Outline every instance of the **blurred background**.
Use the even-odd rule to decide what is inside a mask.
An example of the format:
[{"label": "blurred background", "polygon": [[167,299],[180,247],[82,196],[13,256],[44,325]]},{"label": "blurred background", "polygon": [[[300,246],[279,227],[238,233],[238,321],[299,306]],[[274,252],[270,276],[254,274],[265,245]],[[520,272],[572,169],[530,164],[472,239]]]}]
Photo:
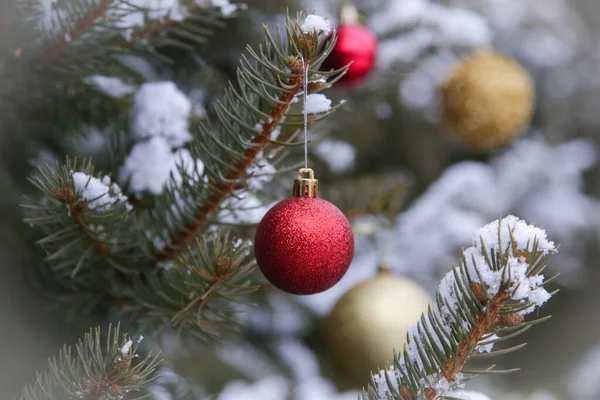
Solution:
[{"label": "blurred background", "polygon": [[[325,338],[336,333],[326,322],[337,301],[352,287],[373,278],[382,263],[430,296],[465,247],[470,245],[474,230],[502,215],[513,214],[546,229],[550,239],[560,244],[560,252],[551,260],[550,272],[562,274],[555,286],[561,290],[541,311],[554,317],[522,335],[526,348],[494,360],[501,367],[522,369],[515,374],[477,378],[467,386],[497,399],[600,399],[600,269],[598,265],[600,216],[600,171],[597,152],[600,139],[600,3],[596,0],[355,0],[361,21],[377,38],[376,62],[363,81],[338,84],[324,93],[336,103],[344,98],[348,102],[324,121],[311,127],[311,164],[329,201],[339,204],[358,193],[344,189],[344,182],[364,182],[363,190],[386,193],[387,205],[364,211],[354,219],[356,254],[351,268],[339,284],[325,293],[303,297],[287,295],[266,284],[252,298],[256,306],[244,307],[239,314],[245,325],[239,335],[226,336],[221,343],[188,341],[168,332],[145,341],[147,348],[162,349],[166,361],[161,368],[162,377],[150,388],[157,399],[199,398],[230,399],[354,399],[369,377],[355,379],[332,353]],[[28,107],[27,92],[2,91],[4,62],[8,59],[12,35],[29,35],[27,21],[11,20],[11,0],[0,0],[0,75],[0,386],[4,399],[18,394],[25,383],[35,380],[35,371],[46,368],[47,358],[97,324],[106,324],[106,316],[80,312],[73,316],[42,280],[44,259],[19,207],[24,194],[40,196],[26,180],[36,167],[70,155],[92,156],[97,166],[110,165],[111,155],[106,153],[104,131],[94,125],[94,116],[82,116],[82,108],[97,106],[72,104],[73,115],[91,119],[85,130],[71,120],[70,107],[63,107],[60,115],[48,115],[45,108]],[[481,150],[469,145],[478,138],[457,139],[444,119],[443,87],[463,61],[480,48],[493,49],[525,68],[534,81],[535,103],[530,122],[502,144]],[[340,1],[250,0],[233,15],[228,14],[223,27],[192,55],[175,53],[176,67],[136,66],[148,82],[175,81],[185,94],[197,118],[211,118],[211,102],[220,98],[227,81],[234,78],[239,57],[247,44],[256,45],[263,37],[262,23],[274,28],[285,21],[286,10],[311,9],[328,18],[333,28],[340,25]],[[379,313],[403,327],[415,322],[415,302],[391,299]],[[126,99],[115,109],[102,110],[104,118],[129,119]],[[64,5],[65,1],[27,0],[43,13]],[[290,175],[272,181],[264,190],[292,187]],[[84,83],[102,93],[111,89],[93,78]],[[256,224],[262,215],[250,215],[244,221]],[[161,1],[147,1],[147,6],[160,6]],[[512,99],[498,97],[498,104]]]}]

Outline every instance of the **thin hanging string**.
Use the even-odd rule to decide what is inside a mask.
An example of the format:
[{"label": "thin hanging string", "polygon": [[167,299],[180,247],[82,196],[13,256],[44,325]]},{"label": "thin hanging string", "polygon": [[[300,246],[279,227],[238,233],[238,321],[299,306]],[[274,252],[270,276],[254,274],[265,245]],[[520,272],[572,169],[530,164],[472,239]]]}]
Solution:
[{"label": "thin hanging string", "polygon": [[[301,54],[301,58],[304,70],[303,89],[303,109],[304,147],[304,168],[308,168],[308,116],[307,109],[308,75],[309,65],[305,61],[303,56]],[[312,0],[309,0],[309,8],[312,9]]]},{"label": "thin hanging string", "polygon": [[303,117],[304,139],[304,168],[308,168],[308,129],[307,102],[308,80],[308,73],[309,65],[304,63],[304,58],[301,56],[304,71],[303,86]]}]

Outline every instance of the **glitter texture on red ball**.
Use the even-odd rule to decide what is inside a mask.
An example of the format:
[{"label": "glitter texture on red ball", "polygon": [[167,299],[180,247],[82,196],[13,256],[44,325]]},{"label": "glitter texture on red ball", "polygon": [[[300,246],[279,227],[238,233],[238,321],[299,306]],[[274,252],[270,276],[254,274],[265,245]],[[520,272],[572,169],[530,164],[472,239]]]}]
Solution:
[{"label": "glitter texture on red ball", "polygon": [[286,292],[299,295],[307,295],[323,292],[337,283],[348,270],[354,254],[354,239],[350,223],[341,211],[331,203],[323,199],[306,197],[291,197],[280,202],[267,212],[257,229],[254,246],[256,260],[263,274],[273,285]]},{"label": "glitter texture on red ball", "polygon": [[360,84],[368,73],[373,69],[375,61],[377,46],[377,38],[368,28],[359,24],[354,23],[352,24],[343,24],[337,30],[337,41],[329,56],[325,61],[323,65],[323,70],[338,69],[352,62],[347,72],[340,80],[349,84]]}]

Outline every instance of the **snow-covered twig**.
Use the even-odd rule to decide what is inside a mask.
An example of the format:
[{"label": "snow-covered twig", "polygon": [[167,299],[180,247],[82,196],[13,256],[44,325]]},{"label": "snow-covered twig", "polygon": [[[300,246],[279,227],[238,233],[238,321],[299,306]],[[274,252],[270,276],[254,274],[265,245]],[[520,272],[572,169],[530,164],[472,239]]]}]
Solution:
[{"label": "snow-covered twig", "polygon": [[437,292],[436,303],[418,322],[408,330],[408,343],[401,355],[394,358],[394,366],[373,376],[372,385],[363,395],[365,399],[387,399],[391,397],[406,400],[431,400],[450,395],[452,391],[462,388],[468,375],[475,375],[483,372],[465,370],[466,363],[474,357],[503,354],[520,349],[523,344],[493,352],[493,346],[502,341],[516,336],[546,318],[525,321],[525,316],[531,313],[546,302],[552,295],[544,288],[553,278],[546,280],[542,274],[547,258],[556,251],[554,243],[548,240],[544,231],[513,216],[497,220],[476,231],[472,247],[465,249],[459,264],[443,278]]}]

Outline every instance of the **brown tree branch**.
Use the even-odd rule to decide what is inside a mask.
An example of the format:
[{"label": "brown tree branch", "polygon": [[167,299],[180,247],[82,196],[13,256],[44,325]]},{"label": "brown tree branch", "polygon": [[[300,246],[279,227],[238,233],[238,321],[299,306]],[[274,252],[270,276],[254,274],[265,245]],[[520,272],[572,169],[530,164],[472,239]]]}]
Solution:
[{"label": "brown tree branch", "polygon": [[106,13],[114,0],[101,0],[96,4],[91,6],[82,18],[74,25],[73,29],[64,36],[44,49],[39,56],[33,58],[28,65],[24,67],[18,66],[12,66],[16,68],[6,69],[3,79],[20,80],[27,76],[29,72],[46,68],[50,64],[69,48],[71,42],[79,39],[94,25],[95,21]]},{"label": "brown tree branch", "polygon": [[[154,22],[138,30],[133,31],[129,39],[117,40],[110,42],[109,45],[116,46],[125,46],[140,39],[145,38],[161,30],[166,28],[172,24],[180,21],[168,18],[162,20]],[[187,11],[193,11],[199,8],[199,6],[196,2],[192,2],[186,6]]]},{"label": "brown tree branch", "polygon": [[78,226],[81,231],[88,240],[96,249],[100,253],[107,259],[115,261],[116,257],[110,251],[107,245],[102,241],[97,239],[93,233],[88,227],[84,216],[88,209],[80,204],[75,193],[70,188],[66,188],[59,192],[57,191],[52,192],[54,196],[65,205],[72,219]]},{"label": "brown tree branch", "polygon": [[495,296],[486,302],[486,308],[480,312],[467,337],[463,338],[459,345],[459,349],[456,357],[450,357],[446,363],[442,372],[442,376],[449,382],[453,381],[457,374],[461,372],[464,366],[470,359],[474,350],[485,334],[487,334],[491,326],[497,323],[501,310],[510,295],[507,291],[506,285],[503,285]]},{"label": "brown tree branch", "polygon": [[[288,80],[287,85],[294,87],[278,97],[281,104],[279,104],[270,112],[270,120],[263,122],[261,132],[253,138],[252,145],[248,147],[244,153],[244,157],[234,165],[233,171],[226,176],[224,181],[216,185],[215,192],[197,211],[193,221],[187,225],[180,236],[173,239],[170,245],[164,248],[162,251],[155,253],[154,258],[160,262],[170,261],[176,258],[182,250],[186,248],[188,241],[195,236],[197,232],[203,228],[209,216],[217,210],[223,202],[238,185],[238,181],[244,176],[259,152],[263,150],[269,139],[271,133],[284,116],[295,96],[302,91],[304,69],[292,78]],[[304,65],[309,66],[308,61]]]},{"label": "brown tree branch", "polygon": [[100,0],[98,4],[92,5],[84,16],[78,21],[70,32],[68,32],[67,36],[56,42],[43,51],[39,59],[40,66],[42,67],[49,64],[60,55],[69,48],[69,43],[78,39],[90,29],[98,18],[102,17],[108,10],[111,4],[115,0]]}]

